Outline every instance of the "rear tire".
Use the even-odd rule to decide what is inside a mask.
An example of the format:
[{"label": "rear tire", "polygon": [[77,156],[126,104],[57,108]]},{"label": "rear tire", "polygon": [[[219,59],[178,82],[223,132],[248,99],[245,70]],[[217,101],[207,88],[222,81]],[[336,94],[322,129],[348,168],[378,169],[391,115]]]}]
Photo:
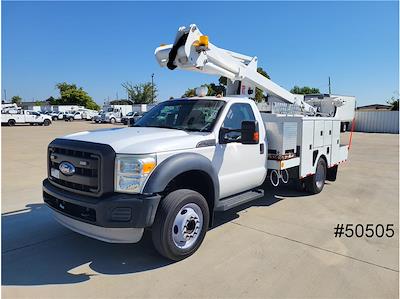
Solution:
[{"label": "rear tire", "polygon": [[169,259],[177,261],[188,257],[194,253],[200,246],[205,236],[208,227],[209,219],[209,210],[207,202],[203,196],[197,192],[187,189],[181,189],[172,192],[165,197],[160,203],[158,208],[152,228],[152,238],[154,246],[160,254]]},{"label": "rear tire", "polygon": [[325,183],[327,170],[327,166],[325,160],[321,157],[320,157],[317,163],[316,170],[315,174],[310,177],[307,178],[305,182],[305,186],[307,191],[313,194],[317,194],[321,192],[323,189]]},{"label": "rear tire", "polygon": [[9,126],[15,126],[16,122],[14,119],[9,119],[11,120],[7,120],[9,121],[7,122]]},{"label": "rear tire", "polygon": [[52,122],[48,119],[45,119],[43,123],[44,126],[49,126],[51,123]]}]

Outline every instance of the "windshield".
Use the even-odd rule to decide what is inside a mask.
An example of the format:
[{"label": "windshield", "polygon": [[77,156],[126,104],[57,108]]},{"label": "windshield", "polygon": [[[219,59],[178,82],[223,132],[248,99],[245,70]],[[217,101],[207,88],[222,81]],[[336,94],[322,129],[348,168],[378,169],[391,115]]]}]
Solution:
[{"label": "windshield", "polygon": [[224,101],[216,100],[204,100],[180,99],[178,100],[169,100],[161,103],[152,109],[136,122],[135,127],[157,127],[191,131],[210,132],[213,128],[218,116],[224,105]]},{"label": "windshield", "polygon": [[111,106],[109,109],[108,107],[106,111],[109,112],[113,112],[113,108]]},{"label": "windshield", "polygon": [[133,112],[129,112],[125,115],[128,116],[132,116],[133,114]]}]

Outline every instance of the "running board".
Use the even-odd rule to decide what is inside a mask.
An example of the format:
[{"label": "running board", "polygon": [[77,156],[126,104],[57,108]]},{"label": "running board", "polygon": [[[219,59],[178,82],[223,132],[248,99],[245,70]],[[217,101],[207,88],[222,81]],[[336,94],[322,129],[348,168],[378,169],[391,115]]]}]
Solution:
[{"label": "running board", "polygon": [[262,189],[253,189],[248,191],[220,200],[216,207],[215,206],[215,211],[226,211],[230,209],[240,205],[256,199],[264,196],[264,190]]}]

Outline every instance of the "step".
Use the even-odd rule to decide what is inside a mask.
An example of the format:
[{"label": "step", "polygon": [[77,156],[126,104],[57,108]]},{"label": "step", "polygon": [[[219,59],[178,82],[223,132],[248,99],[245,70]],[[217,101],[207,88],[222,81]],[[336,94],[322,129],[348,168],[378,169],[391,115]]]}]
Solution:
[{"label": "step", "polygon": [[215,211],[226,211],[230,209],[240,205],[264,196],[264,190],[262,189],[254,189],[235,195],[222,199],[217,205],[215,209]]}]

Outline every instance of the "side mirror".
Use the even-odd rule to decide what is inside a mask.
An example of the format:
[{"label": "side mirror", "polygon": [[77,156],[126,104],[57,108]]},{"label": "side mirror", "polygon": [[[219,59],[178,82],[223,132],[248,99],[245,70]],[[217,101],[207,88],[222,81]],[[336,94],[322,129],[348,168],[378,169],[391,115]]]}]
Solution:
[{"label": "side mirror", "polygon": [[241,125],[241,143],[244,144],[258,144],[259,140],[259,137],[258,126],[256,121],[243,121]]},{"label": "side mirror", "polygon": [[258,125],[256,121],[243,121],[241,124],[241,129],[232,129],[221,127],[219,134],[219,144],[225,144],[235,142],[245,144],[258,144],[259,138]]}]

